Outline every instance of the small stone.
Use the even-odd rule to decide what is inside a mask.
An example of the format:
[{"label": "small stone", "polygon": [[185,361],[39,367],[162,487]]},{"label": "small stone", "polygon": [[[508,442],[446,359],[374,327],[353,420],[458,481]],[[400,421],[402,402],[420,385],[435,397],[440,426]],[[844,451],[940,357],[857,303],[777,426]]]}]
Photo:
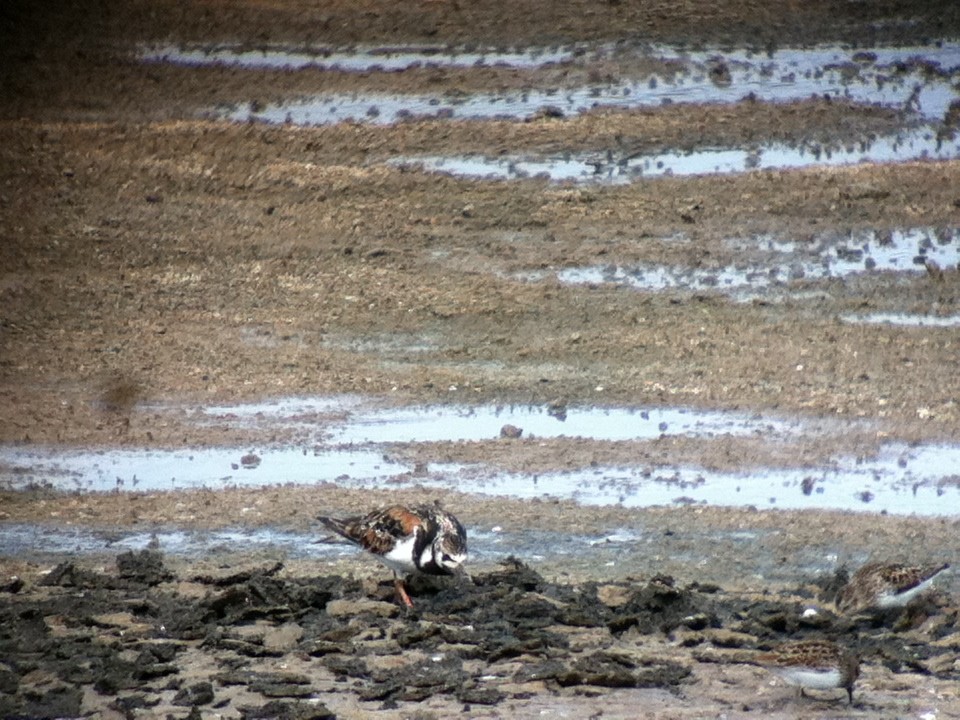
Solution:
[{"label": "small stone", "polygon": [[240,458],[241,466],[247,469],[253,469],[259,466],[262,460],[259,456],[253,453],[249,453]]},{"label": "small stone", "polygon": [[954,653],[946,653],[930,658],[922,662],[923,667],[930,673],[938,675],[953,675],[960,667],[960,661]]},{"label": "small stone", "polygon": [[504,424],[500,430],[500,438],[518,439],[522,436],[523,430],[520,428],[511,424]]}]

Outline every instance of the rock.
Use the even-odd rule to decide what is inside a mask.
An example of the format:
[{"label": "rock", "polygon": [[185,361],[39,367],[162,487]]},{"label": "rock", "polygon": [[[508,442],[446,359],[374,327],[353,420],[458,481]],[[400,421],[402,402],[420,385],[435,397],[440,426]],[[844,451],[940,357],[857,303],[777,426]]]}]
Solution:
[{"label": "rock", "polygon": [[24,703],[22,713],[18,713],[16,717],[43,718],[79,717],[81,713],[81,706],[83,694],[81,688],[77,687],[58,686],[44,692],[28,692]]},{"label": "rock", "polygon": [[707,640],[717,647],[726,648],[738,648],[751,646],[755,644],[757,639],[752,635],[722,628],[712,628],[704,631],[703,633]]},{"label": "rock", "polygon": [[153,632],[154,627],[151,623],[138,622],[132,613],[126,612],[116,612],[114,613],[105,613],[91,616],[89,619],[90,624],[97,627],[102,628],[114,629],[118,631],[124,636],[146,636]]},{"label": "rock", "polygon": [[327,614],[334,617],[350,617],[365,614],[371,614],[381,617],[387,618],[396,616],[399,611],[398,605],[394,603],[361,598],[347,600],[345,599],[332,600],[327,603],[326,608]]},{"label": "rock", "polygon": [[25,583],[19,576],[11,576],[7,581],[0,583],[0,592],[4,592],[14,594],[20,592],[23,588]]},{"label": "rock", "polygon": [[922,667],[932,674],[943,676],[956,677],[957,672],[960,671],[960,660],[955,653],[946,653],[928,659],[920,663]]},{"label": "rock", "polygon": [[960,632],[956,632],[929,643],[933,647],[941,648],[960,649]]},{"label": "rock", "polygon": [[599,601],[608,607],[613,608],[620,608],[628,602],[632,589],[622,585],[612,585],[602,585],[597,587],[597,597]]},{"label": "rock", "polygon": [[172,580],[175,576],[165,568],[162,555],[159,551],[147,549],[139,552],[131,551],[117,555],[116,562],[119,576],[124,579],[130,580],[152,586],[164,582]]},{"label": "rock", "polygon": [[172,702],[174,705],[183,706],[196,706],[209,704],[213,702],[215,696],[211,682],[203,681],[182,689],[176,694]]},{"label": "rock", "polygon": [[523,430],[520,428],[511,424],[504,424],[500,430],[500,437],[510,439],[518,439],[522,436]]},{"label": "rock", "polygon": [[321,703],[314,703],[298,702],[288,703],[277,701],[272,701],[260,707],[243,706],[239,708],[241,720],[336,720],[336,715]]},{"label": "rock", "polygon": [[304,632],[302,627],[295,623],[286,623],[278,627],[268,629],[263,636],[263,644],[266,649],[273,650],[289,651],[296,647],[298,643],[303,636]]},{"label": "rock", "polygon": [[578,659],[567,671],[558,675],[557,680],[561,686],[579,685],[584,684],[617,688],[663,687],[675,686],[692,672],[690,668],[671,661],[652,660],[648,662],[617,653],[600,651]]}]

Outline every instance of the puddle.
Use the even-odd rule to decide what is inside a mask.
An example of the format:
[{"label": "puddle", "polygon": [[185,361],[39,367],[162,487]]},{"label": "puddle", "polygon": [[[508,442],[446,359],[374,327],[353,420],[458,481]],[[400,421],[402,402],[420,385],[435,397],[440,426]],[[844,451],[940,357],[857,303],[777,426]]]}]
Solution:
[{"label": "puddle", "polygon": [[[320,125],[347,121],[389,124],[413,118],[474,119],[527,119],[548,109],[555,115],[575,115],[597,108],[629,109],[675,103],[735,103],[748,96],[758,101],[785,102],[819,96],[905,109],[929,120],[943,118],[951,102],[958,97],[948,74],[960,64],[960,44],[945,42],[934,46],[850,51],[834,47],[779,50],[763,55],[742,51],[684,53],[662,45],[635,49],[598,50],[594,56],[610,52],[619,60],[631,55],[652,63],[663,62],[663,73],[567,89],[529,89],[512,92],[460,94],[456,96],[370,93],[327,94],[292,102],[217,110],[212,114],[229,120]],[[184,62],[195,65],[230,62],[230,58],[261,58],[266,67],[292,67],[323,64],[323,52],[294,54],[224,50],[174,50],[168,47],[143,58],[152,61]],[[372,59],[368,51],[336,53],[340,69],[345,69],[355,61],[357,70],[402,69],[445,56],[398,48]],[[464,65],[504,64],[522,67],[571,59],[570,51],[538,49],[519,53],[463,53]],[[392,56],[398,57],[394,68],[384,66]],[[461,55],[446,56],[452,64]]]},{"label": "puddle", "polygon": [[928,327],[935,328],[960,327],[960,315],[946,316],[914,315],[903,313],[873,313],[861,315],[851,314],[839,316],[842,321],[854,324],[884,324],[908,327]]},{"label": "puddle", "polygon": [[249,451],[235,448],[210,448],[199,450],[127,450],[89,451],[79,450],[2,448],[0,452],[0,486],[17,489],[35,486],[50,486],[60,490],[107,491],[113,490],[154,491],[206,488],[249,487],[288,484],[316,484],[347,481],[384,484],[395,474],[409,471],[407,467],[392,463],[379,452],[330,449],[306,449],[296,448]]},{"label": "puddle", "polygon": [[732,149],[710,149],[687,152],[676,151],[660,154],[598,159],[596,153],[540,159],[505,156],[490,158],[480,156],[400,158],[390,163],[402,166],[418,166],[429,172],[438,172],[463,177],[506,180],[535,177],[557,182],[597,182],[623,184],[642,178],[730,173],[769,169],[791,169],[819,166],[838,166],[862,163],[904,162],[918,160],[947,160],[960,157],[960,136],[941,138],[933,127],[926,126],[830,149],[813,143],[794,147],[783,144],[772,144],[754,150]]},{"label": "puddle", "polygon": [[663,408],[639,409],[569,407],[553,409],[541,407],[501,407],[481,406],[468,408],[444,407],[395,409],[353,414],[350,424],[330,430],[330,442],[350,444],[379,443],[479,441],[497,438],[503,425],[511,424],[523,429],[523,437],[551,438],[566,437],[606,441],[654,439],[666,435],[683,435],[705,437],[724,435],[781,435],[799,429],[798,423],[732,413]]},{"label": "puddle", "polygon": [[77,450],[11,447],[0,448],[0,485],[18,490],[39,484],[63,490],[105,491],[120,490],[157,490],[324,483],[384,486],[414,468],[388,459],[377,447],[394,443],[463,442],[497,439],[505,423],[521,427],[526,438],[575,437],[608,441],[652,439],[667,435],[687,435],[707,438],[724,435],[761,435],[772,438],[798,432],[801,424],[731,413],[656,408],[643,410],[593,408],[493,407],[422,407],[376,410],[365,407],[359,398],[311,399],[296,398],[249,405],[208,407],[191,413],[195,422],[285,428],[313,427],[317,443],[308,448],[265,448],[252,451],[238,448],[209,448],[193,450]]},{"label": "puddle", "polygon": [[[262,402],[233,405],[212,405],[188,409],[185,415],[195,422],[205,425],[223,425],[245,427],[266,423],[274,425],[281,425],[286,428],[321,427],[326,424],[342,422],[344,415],[352,411],[365,407],[368,403],[358,396],[335,396],[323,398],[301,397],[268,399]],[[154,410],[161,413],[166,409],[162,406],[154,406]]]},{"label": "puddle", "polygon": [[886,446],[875,460],[837,459],[820,469],[760,468],[741,473],[720,473],[692,467],[591,467],[576,471],[535,475],[498,472],[484,466],[437,464],[415,469],[384,454],[392,443],[468,442],[495,439],[505,423],[524,429],[523,437],[627,440],[679,435],[705,438],[760,435],[772,442],[804,435],[809,441],[825,429],[822,425],[731,413],[667,409],[503,407],[419,407],[377,410],[359,398],[311,399],[294,398],[262,404],[205,408],[194,413],[196,421],[256,422],[266,430],[303,422],[304,412],[336,410],[341,415],[318,425],[316,432],[325,439],[310,448],[163,450],[130,449],[105,451],[12,447],[0,448],[0,485],[16,490],[40,485],[66,491],[140,491],[330,483],[351,488],[414,486],[441,487],[463,492],[527,499],[543,497],[569,499],[585,504],[636,507],[690,503],[784,509],[822,508],[933,515],[959,511],[960,476],[947,469],[960,467],[960,445]]},{"label": "puddle", "polygon": [[652,44],[648,46],[648,52],[666,60],[687,60],[701,64],[711,62],[719,58],[735,63],[756,65],[766,74],[774,74],[779,70],[794,70],[805,74],[823,67],[856,65],[861,66],[884,66],[920,60],[928,61],[940,68],[947,70],[960,66],[960,41],[935,41],[925,45],[848,48],[832,45],[821,45],[810,48],[775,48],[771,50],[727,49],[688,50],[664,44]]},{"label": "puddle", "polygon": [[695,468],[591,468],[580,471],[534,475],[489,473],[480,468],[451,465],[430,466],[433,473],[429,479],[418,479],[419,485],[490,495],[501,495],[519,499],[550,498],[571,499],[586,505],[616,505],[638,508],[661,505],[701,504],[769,509],[824,509],[924,515],[956,515],[960,510],[960,476],[949,469],[960,468],[960,446],[930,445],[910,447],[894,444],[884,447],[875,460],[841,458],[828,468],[758,468],[747,473],[724,473]]},{"label": "puddle", "polygon": [[299,51],[278,47],[252,49],[231,45],[213,47],[160,45],[142,47],[137,57],[143,62],[164,63],[197,67],[213,65],[228,66],[259,70],[281,69],[288,70],[315,69],[329,71],[358,72],[394,72],[424,67],[479,67],[498,66],[528,69],[568,61],[582,53],[583,49],[575,45],[562,47],[517,49],[513,51],[502,51],[492,48],[471,49],[429,45],[388,47],[359,45],[349,49],[339,48],[315,48]]},{"label": "puddle", "polygon": [[[768,237],[732,244],[734,249],[741,249],[753,257],[764,256],[750,264],[740,263],[713,269],[661,266],[641,266],[627,267],[614,265],[564,269],[556,272],[558,281],[571,284],[611,284],[651,291],[679,289],[699,291],[729,291],[739,300],[750,300],[756,291],[802,280],[836,279],[867,272],[927,272],[924,264],[928,259],[942,268],[956,267],[960,259],[960,229],[914,228],[880,232],[868,231],[854,233],[844,238],[822,237],[805,244]],[[528,273],[523,277],[536,280],[543,277],[543,273]]]},{"label": "puddle", "polygon": [[314,427],[318,443],[340,446],[373,443],[454,442],[496,439],[505,423],[523,428],[524,437],[577,437],[605,441],[654,439],[664,435],[692,435],[701,436],[762,434],[766,436],[798,432],[801,423],[738,413],[701,411],[681,408],[649,408],[645,409],[561,406],[478,405],[419,406],[395,408],[377,408],[361,398],[348,396],[331,398],[286,398],[251,404],[228,406],[208,406],[191,411],[188,416],[197,423],[245,426],[267,423],[275,427],[292,428]]}]

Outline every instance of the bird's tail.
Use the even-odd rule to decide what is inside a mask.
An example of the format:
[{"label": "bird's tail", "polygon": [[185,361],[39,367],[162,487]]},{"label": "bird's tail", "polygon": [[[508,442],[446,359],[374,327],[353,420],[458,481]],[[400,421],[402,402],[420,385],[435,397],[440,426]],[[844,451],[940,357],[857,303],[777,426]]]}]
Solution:
[{"label": "bird's tail", "polygon": [[[356,542],[355,538],[351,536],[349,525],[347,521],[325,516],[317,516],[316,518],[323,526],[337,535],[352,542]],[[338,538],[329,537],[324,542],[336,541]]]}]

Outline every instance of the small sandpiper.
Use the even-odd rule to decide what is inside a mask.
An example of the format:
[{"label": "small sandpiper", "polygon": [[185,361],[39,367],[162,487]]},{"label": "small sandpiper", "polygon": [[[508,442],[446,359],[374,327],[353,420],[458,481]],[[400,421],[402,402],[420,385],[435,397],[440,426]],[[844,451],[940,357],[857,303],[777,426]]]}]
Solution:
[{"label": "small sandpiper", "polygon": [[847,614],[876,609],[882,610],[905,606],[915,598],[928,589],[939,575],[950,567],[948,563],[919,565],[873,562],[865,565],[858,569],[838,594],[835,607],[842,613]]},{"label": "small sandpiper", "polygon": [[859,674],[860,661],[858,656],[833,642],[825,640],[804,640],[784,643],[769,652],[758,655],[755,659],[757,663],[776,673],[788,682],[799,686],[801,696],[804,688],[819,689],[845,688],[848,694],[849,702],[853,703],[853,686]]}]

